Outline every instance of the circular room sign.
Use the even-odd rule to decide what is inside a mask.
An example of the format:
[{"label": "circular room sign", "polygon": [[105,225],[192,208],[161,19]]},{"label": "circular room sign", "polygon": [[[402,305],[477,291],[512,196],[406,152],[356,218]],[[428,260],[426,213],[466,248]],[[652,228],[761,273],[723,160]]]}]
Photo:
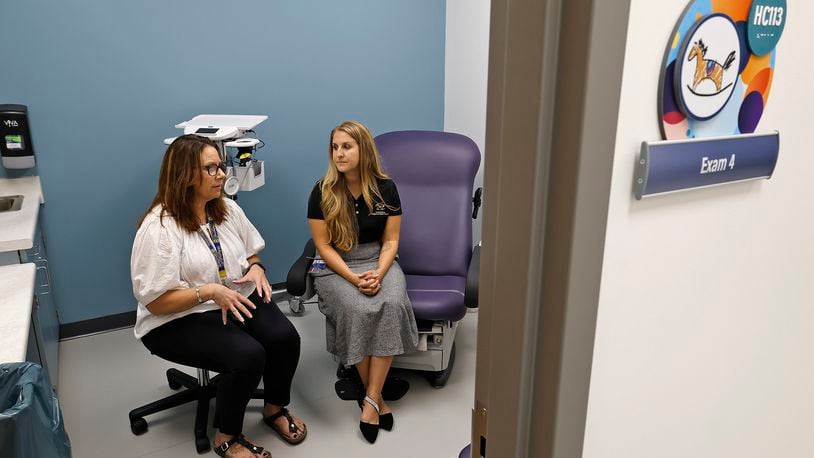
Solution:
[{"label": "circular room sign", "polygon": [[[775,45],[788,14],[784,0],[688,0],[688,4],[678,19],[667,43],[658,84],[658,107],[659,125],[663,140],[673,140],[737,135],[755,132],[769,100],[778,49]],[[750,28],[754,31],[758,25],[775,31],[773,36],[752,36],[764,45],[773,47],[762,55],[755,54],[749,40]],[[737,38],[737,44],[733,36],[733,25]]]},{"label": "circular room sign", "polygon": [[747,31],[748,43],[753,54],[760,56],[767,54],[773,50],[777,44],[784,29],[786,18],[786,0],[754,0],[750,9],[747,26]]},{"label": "circular room sign", "polygon": [[742,50],[737,28],[729,16],[722,14],[711,14],[698,21],[692,29],[685,36],[676,62],[674,79],[677,101],[682,112],[692,119],[705,120],[712,118],[722,110],[732,96],[738,76]]}]

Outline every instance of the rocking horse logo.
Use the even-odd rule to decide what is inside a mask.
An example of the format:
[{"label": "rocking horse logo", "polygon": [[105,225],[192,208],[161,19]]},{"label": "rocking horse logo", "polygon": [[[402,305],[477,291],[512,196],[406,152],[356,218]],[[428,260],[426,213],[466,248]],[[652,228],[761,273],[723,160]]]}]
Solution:
[{"label": "rocking horse logo", "polygon": [[[734,50],[729,53],[723,64],[711,59],[705,59],[708,49],[701,38],[691,47],[687,60],[689,61],[696,60],[696,65],[693,82],[690,91],[697,96],[714,96],[729,88],[734,83],[730,83],[726,86],[722,88],[723,75],[730,68],[736,57],[736,51]],[[707,94],[700,93],[696,91],[699,84],[706,79],[711,80],[715,86],[716,92]]]},{"label": "rocking horse logo", "polygon": [[680,50],[682,58],[676,59],[675,90],[680,109],[689,117],[698,120],[708,120],[718,114],[726,105],[736,86],[741,56],[741,43],[736,26],[728,16],[718,13],[701,18],[691,30],[684,36],[683,44]]}]

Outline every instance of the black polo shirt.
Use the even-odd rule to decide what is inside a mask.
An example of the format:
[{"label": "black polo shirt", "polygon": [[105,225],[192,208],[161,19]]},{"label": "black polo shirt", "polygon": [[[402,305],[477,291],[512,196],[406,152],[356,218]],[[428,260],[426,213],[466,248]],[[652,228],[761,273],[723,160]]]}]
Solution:
[{"label": "black polo shirt", "polygon": [[[377,202],[375,194],[372,213],[368,208],[361,194],[358,199],[353,199],[350,193],[346,194],[356,213],[358,226],[358,244],[381,241],[385,228],[388,216],[402,215],[400,199],[395,183],[389,179],[380,179],[377,181],[379,190],[384,202]],[[324,220],[324,215],[321,206],[322,195],[321,190],[321,181],[317,181],[309,197],[307,218]]]}]

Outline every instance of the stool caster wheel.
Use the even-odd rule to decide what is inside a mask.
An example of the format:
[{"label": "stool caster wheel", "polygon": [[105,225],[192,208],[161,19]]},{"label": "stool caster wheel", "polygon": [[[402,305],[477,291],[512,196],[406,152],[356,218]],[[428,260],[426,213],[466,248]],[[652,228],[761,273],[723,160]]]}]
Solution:
[{"label": "stool caster wheel", "polygon": [[180,389],[183,385],[176,379],[176,375],[183,377],[186,375],[176,369],[172,368],[166,371],[166,376],[169,386],[172,390],[176,390]]},{"label": "stool caster wheel", "polygon": [[145,433],[148,429],[148,425],[145,419],[141,417],[137,418],[131,419],[130,424],[132,433],[135,435],[140,435]]},{"label": "stool caster wheel", "polygon": [[196,437],[195,442],[196,447],[198,454],[203,453],[209,450],[210,446],[208,438],[204,437]]},{"label": "stool caster wheel", "polygon": [[304,301],[305,302],[302,298],[296,297],[289,300],[289,307],[293,315],[298,316],[302,316],[305,311]]}]

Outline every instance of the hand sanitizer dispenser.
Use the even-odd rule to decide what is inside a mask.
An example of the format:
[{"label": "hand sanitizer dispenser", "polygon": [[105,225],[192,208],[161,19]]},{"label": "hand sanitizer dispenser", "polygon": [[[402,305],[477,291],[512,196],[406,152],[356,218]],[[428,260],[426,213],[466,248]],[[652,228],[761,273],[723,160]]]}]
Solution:
[{"label": "hand sanitizer dispenser", "polygon": [[8,104],[0,104],[0,156],[2,156],[2,165],[8,169],[20,169],[31,168],[35,166],[34,154],[28,122],[26,105]]}]

